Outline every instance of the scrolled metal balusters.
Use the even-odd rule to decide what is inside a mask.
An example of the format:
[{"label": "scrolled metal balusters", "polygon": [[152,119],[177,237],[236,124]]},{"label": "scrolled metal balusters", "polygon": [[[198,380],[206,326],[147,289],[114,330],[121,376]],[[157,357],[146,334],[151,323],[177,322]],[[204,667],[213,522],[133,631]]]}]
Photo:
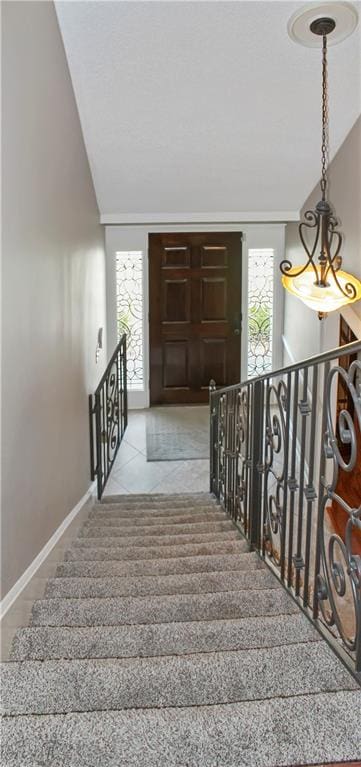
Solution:
[{"label": "scrolled metal balusters", "polygon": [[[356,669],[361,671],[361,557],[353,551],[352,533],[356,530],[361,531],[361,492],[358,506],[354,507],[338,493],[340,469],[348,473],[352,472],[356,464],[361,428],[361,398],[359,389],[361,377],[361,361],[355,360],[346,371],[339,366],[333,367],[329,372],[327,384],[327,426],[324,442],[326,461],[326,478],[328,461],[332,461],[332,476],[330,481],[324,480],[324,493],[320,508],[319,528],[321,568],[317,581],[317,594],[319,606],[323,620],[330,627],[335,627],[346,649],[356,655]],[[325,513],[331,502],[337,503],[347,514],[348,518],[346,525],[344,541],[336,532],[331,534],[327,529]],[[334,405],[333,386],[337,381],[338,376],[342,377],[350,396],[353,406],[353,416],[348,410],[341,410],[338,419],[338,431],[334,420]],[[348,459],[343,458],[340,448],[340,444],[349,445]]]},{"label": "scrolled metal balusters", "polygon": [[120,438],[119,405],[119,377],[118,362],[117,358],[114,362],[105,382],[106,410],[107,440],[107,458],[109,465],[114,459],[115,453],[118,447]]},{"label": "scrolled metal balusters", "polygon": [[218,476],[219,481],[218,492],[218,497],[222,502],[225,500],[226,488],[226,451],[225,447],[226,423],[226,399],[225,395],[221,395],[218,401]]},{"label": "scrolled metal balusters", "polygon": [[265,493],[266,499],[265,534],[266,551],[276,565],[280,566],[283,530],[283,500],[285,473],[285,435],[286,423],[285,414],[288,392],[286,383],[282,380],[276,385],[268,381],[266,389],[266,424],[265,447]]},{"label": "scrolled metal balusters", "polygon": [[236,481],[236,497],[235,501],[236,519],[240,524],[245,535],[247,535],[248,529],[248,509],[247,505],[248,487],[249,461],[249,392],[248,387],[244,387],[237,392],[236,411],[236,470],[237,474]]}]

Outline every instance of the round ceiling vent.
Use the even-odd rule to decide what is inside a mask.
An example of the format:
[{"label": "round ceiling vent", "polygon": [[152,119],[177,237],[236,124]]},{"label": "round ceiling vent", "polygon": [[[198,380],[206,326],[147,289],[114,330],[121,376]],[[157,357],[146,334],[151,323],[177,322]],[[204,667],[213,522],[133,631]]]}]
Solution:
[{"label": "round ceiling vent", "polygon": [[332,19],[335,23],[335,27],[327,36],[327,41],[329,45],[334,45],[342,41],[354,32],[358,23],[358,14],[355,6],[350,3],[344,2],[326,2],[317,5],[313,3],[309,4],[298,10],[293,14],[288,23],[288,33],[292,40],[305,46],[310,47],[322,47],[322,37],[314,33],[311,29],[311,25],[319,19],[324,18]]}]

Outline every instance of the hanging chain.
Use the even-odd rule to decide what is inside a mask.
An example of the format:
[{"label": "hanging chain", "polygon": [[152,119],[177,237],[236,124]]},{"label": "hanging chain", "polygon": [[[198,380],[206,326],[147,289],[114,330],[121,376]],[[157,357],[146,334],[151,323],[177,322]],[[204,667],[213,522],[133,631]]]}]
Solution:
[{"label": "hanging chain", "polygon": [[323,35],[322,60],[322,141],[321,150],[322,166],[321,183],[320,183],[322,194],[322,200],[324,201],[326,197],[327,175],[328,153],[328,94],[327,71],[327,35]]}]

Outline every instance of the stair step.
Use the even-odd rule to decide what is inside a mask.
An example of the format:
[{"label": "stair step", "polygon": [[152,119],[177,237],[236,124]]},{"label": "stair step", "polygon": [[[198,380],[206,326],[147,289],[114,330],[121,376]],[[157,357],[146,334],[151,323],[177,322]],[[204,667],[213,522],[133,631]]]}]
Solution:
[{"label": "stair step", "polygon": [[94,502],[97,507],[112,504],[131,506],[144,503],[149,505],[183,503],[197,505],[203,505],[204,503],[217,505],[217,500],[211,493],[198,493],[156,494],[147,494],[136,494],[114,495],[105,495],[100,502]]},{"label": "stair step", "polygon": [[226,619],[230,619],[266,615],[293,614],[299,609],[283,588],[199,594],[183,594],[137,597],[74,599],[49,599],[35,600],[29,625],[66,626],[87,626],[137,624]]},{"label": "stair step", "polygon": [[224,512],[219,512],[213,511],[196,513],[183,510],[180,514],[176,513],[168,516],[164,515],[159,516],[155,514],[145,517],[132,515],[131,511],[128,516],[118,516],[112,513],[105,511],[96,512],[94,511],[90,512],[86,525],[105,526],[122,526],[124,529],[131,528],[158,526],[170,526],[204,524],[212,524],[224,522],[228,520]]},{"label": "stair step", "polygon": [[6,715],[65,713],[73,711],[94,711],[157,707],[213,705],[263,699],[273,697],[302,695],[341,689],[352,690],[357,688],[357,684],[324,643],[303,643],[287,646],[204,654],[130,659],[33,661],[4,663],[2,674],[2,704]]},{"label": "stair step", "polygon": [[60,658],[68,659],[81,658],[144,657],[214,652],[286,645],[302,642],[322,641],[320,636],[303,614],[295,615],[247,618],[231,620],[205,621],[127,626],[107,626],[80,628],[59,627],[32,627],[18,630],[14,639],[11,656],[11,660],[40,660]]},{"label": "stair step", "polygon": [[[167,504],[151,505],[147,507],[134,505],[130,507],[115,504],[95,505],[89,513],[90,520],[95,515],[101,515],[108,518],[114,517],[125,518],[133,517],[145,520],[160,516],[167,517],[183,515],[185,513],[191,513],[195,517],[214,512],[219,514],[220,507],[215,505],[192,506],[191,504],[174,505]],[[224,512],[222,517],[225,518]],[[147,522],[142,523],[147,525]]]},{"label": "stair step", "polygon": [[195,544],[220,543],[230,541],[238,541],[242,540],[239,532],[234,528],[224,532],[203,533],[195,534],[194,533],[169,535],[127,536],[116,535],[112,537],[108,532],[108,536],[101,535],[92,537],[79,535],[72,543],[73,548],[83,547],[93,548],[106,547],[110,548],[127,547],[143,548]]},{"label": "stair step", "polygon": [[108,597],[157,595],[164,594],[169,595],[174,594],[211,593],[241,590],[246,589],[262,589],[279,587],[279,583],[273,574],[267,570],[258,570],[249,572],[242,571],[230,572],[214,572],[198,574],[191,574],[160,576],[87,578],[82,577],[78,578],[52,578],[48,580],[45,593],[45,598],[104,598]]},{"label": "stair step", "polygon": [[59,565],[56,570],[56,577],[108,577],[152,575],[150,576],[217,571],[255,570],[266,567],[260,558],[253,552],[247,552],[238,554],[213,555],[195,556],[150,560],[122,561],[68,561]]},{"label": "stair step", "polygon": [[242,540],[213,541],[202,543],[195,543],[154,546],[118,547],[109,548],[102,546],[89,548],[77,546],[74,546],[67,551],[64,557],[66,561],[72,561],[89,560],[93,561],[100,560],[138,560],[164,558],[173,558],[193,556],[222,554],[231,553],[242,553],[248,550],[248,544]]},{"label": "stair step", "polygon": [[142,536],[148,540],[148,536],[196,535],[229,532],[237,532],[235,527],[231,521],[196,523],[170,525],[172,524],[162,524],[138,527],[136,526],[128,526],[103,524],[103,520],[95,520],[84,524],[80,532],[80,537],[127,537]]},{"label": "stair step", "polygon": [[74,767],[118,767],[122,765],[141,767],[233,767],[289,767],[296,765],[360,759],[359,692],[341,691],[328,694],[305,695],[253,702],[195,708],[163,708],[140,710],[101,712],[37,717],[27,716],[4,719],[2,730],[3,763],[8,767],[34,767],[38,765],[70,765]]}]

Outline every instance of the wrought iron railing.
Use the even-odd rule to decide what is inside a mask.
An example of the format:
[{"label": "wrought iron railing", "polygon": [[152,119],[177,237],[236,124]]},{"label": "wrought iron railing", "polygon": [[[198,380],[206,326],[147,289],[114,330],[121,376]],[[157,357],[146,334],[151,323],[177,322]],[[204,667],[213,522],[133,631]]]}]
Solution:
[{"label": "wrought iron railing", "polygon": [[[271,568],[284,586],[353,672],[361,679],[361,376],[361,342],[359,341],[300,363],[221,390],[210,387],[211,434],[211,489],[249,542]],[[344,530],[336,532],[333,524],[334,514],[345,517]],[[342,384],[343,402],[337,411],[337,386]]]},{"label": "wrought iron railing", "polygon": [[112,468],[124,433],[127,425],[127,387],[126,364],[126,336],[123,334],[113,354],[98,386],[94,394],[89,396],[90,451],[91,475],[92,480],[97,479],[97,494],[100,499]]}]

